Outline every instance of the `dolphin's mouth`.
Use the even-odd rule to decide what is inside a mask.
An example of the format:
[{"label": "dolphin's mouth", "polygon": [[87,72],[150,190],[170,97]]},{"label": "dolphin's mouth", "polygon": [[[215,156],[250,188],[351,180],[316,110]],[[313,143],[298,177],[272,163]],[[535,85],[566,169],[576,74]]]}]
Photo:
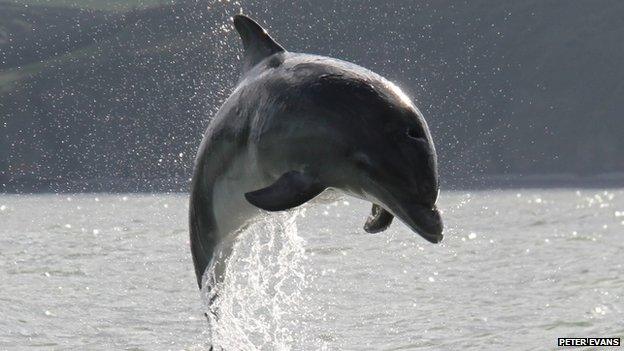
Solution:
[{"label": "dolphin's mouth", "polygon": [[439,210],[435,206],[431,208],[418,204],[413,204],[399,209],[394,213],[398,218],[415,232],[431,243],[438,243],[442,241],[443,237],[443,224]]},{"label": "dolphin's mouth", "polygon": [[440,243],[443,239],[443,234],[441,233],[428,233],[421,230],[412,228],[413,229],[422,237],[428,241],[435,244]]}]

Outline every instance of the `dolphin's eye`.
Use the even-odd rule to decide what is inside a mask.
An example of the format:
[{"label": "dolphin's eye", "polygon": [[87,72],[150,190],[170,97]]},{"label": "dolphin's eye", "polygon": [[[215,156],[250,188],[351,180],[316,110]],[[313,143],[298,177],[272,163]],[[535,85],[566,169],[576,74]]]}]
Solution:
[{"label": "dolphin's eye", "polygon": [[410,128],[412,127],[408,128],[406,133],[409,138],[416,139],[423,139],[425,136],[421,129],[415,128]]},{"label": "dolphin's eye", "polygon": [[361,152],[355,152],[353,156],[355,164],[358,168],[363,169],[371,169],[372,167],[372,163],[369,157],[365,154]]}]

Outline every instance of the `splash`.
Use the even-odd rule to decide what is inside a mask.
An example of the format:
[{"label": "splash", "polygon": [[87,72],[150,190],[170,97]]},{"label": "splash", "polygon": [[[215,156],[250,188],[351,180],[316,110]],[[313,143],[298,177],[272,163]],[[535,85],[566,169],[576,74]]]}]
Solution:
[{"label": "splash", "polygon": [[[207,308],[212,343],[225,350],[291,350],[295,342],[301,339],[303,331],[301,317],[306,314],[303,310],[303,291],[307,283],[304,261],[307,260],[304,249],[305,240],[298,236],[296,221],[301,211],[261,217],[239,236],[229,259],[225,280],[213,289],[218,293],[212,304]],[[204,302],[210,301],[211,296],[204,296]]]}]

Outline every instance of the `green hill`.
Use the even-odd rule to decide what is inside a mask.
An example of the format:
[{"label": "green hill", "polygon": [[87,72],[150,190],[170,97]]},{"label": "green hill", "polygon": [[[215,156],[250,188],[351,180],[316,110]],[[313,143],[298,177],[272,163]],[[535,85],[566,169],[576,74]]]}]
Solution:
[{"label": "green hill", "polygon": [[51,7],[68,8],[87,9],[107,11],[118,12],[123,12],[134,9],[140,9],[150,7],[168,5],[174,2],[171,0],[10,0],[7,2],[17,5],[23,6],[25,5],[37,7]]},{"label": "green hill", "polygon": [[[624,3],[605,0],[600,7],[591,2],[526,1],[488,1],[415,3],[411,1],[381,2],[353,2],[346,6],[325,0],[320,3],[275,1],[269,5],[243,2],[242,9],[267,24],[273,34],[289,50],[323,54],[353,61],[391,78],[413,95],[425,114],[437,143],[443,179],[448,184],[483,183],[485,174],[575,174],[588,175],[624,171],[624,127],[622,93],[624,89],[624,48],[619,41],[624,35]],[[208,121],[238,79],[239,43],[228,18],[241,10],[241,5],[216,1],[202,2],[189,1],[122,12],[58,6],[20,6],[0,2],[0,183],[6,191],[47,189],[62,190],[124,189],[128,190],[183,189],[190,174],[194,154]]]}]

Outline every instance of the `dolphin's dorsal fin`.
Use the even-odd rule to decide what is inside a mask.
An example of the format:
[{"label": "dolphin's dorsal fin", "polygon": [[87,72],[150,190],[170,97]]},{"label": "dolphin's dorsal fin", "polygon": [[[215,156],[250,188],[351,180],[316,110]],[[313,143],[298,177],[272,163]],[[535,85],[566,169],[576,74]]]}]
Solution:
[{"label": "dolphin's dorsal fin", "polygon": [[253,20],[245,15],[235,15],[233,19],[234,25],[242,40],[244,49],[243,66],[243,73],[248,71],[265,58],[279,52],[285,52],[284,48],[268,35],[265,29]]}]

